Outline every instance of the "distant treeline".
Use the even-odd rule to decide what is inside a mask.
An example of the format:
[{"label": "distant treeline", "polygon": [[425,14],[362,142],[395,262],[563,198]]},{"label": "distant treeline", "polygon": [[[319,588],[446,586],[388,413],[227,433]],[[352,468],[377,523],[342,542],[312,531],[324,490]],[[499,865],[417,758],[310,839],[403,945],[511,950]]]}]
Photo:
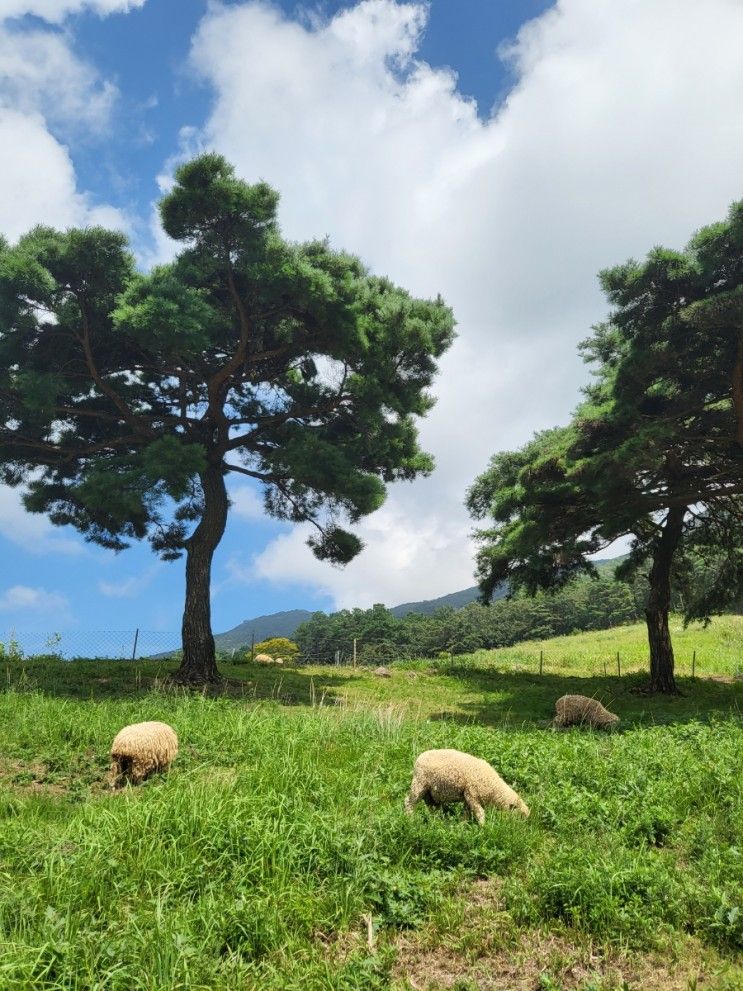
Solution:
[{"label": "distant treeline", "polygon": [[376,605],[369,609],[344,610],[330,615],[318,612],[296,630],[294,637],[306,662],[331,663],[338,653],[342,662],[349,662],[353,652],[353,640],[357,641],[358,663],[381,663],[399,658],[434,657],[443,652],[457,654],[487,648],[509,646],[527,639],[539,639],[582,631],[603,629],[644,618],[645,581],[628,584],[603,576],[597,579],[580,580],[553,594],[539,594],[533,598],[522,596],[497,601],[486,607],[475,602],[460,609],[444,608],[429,616],[412,613],[398,619],[384,606]]}]

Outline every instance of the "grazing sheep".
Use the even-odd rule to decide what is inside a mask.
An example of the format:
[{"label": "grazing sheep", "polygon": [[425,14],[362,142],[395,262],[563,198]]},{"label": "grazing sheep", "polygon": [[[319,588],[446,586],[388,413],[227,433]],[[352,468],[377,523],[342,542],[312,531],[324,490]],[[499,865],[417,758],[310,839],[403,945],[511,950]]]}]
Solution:
[{"label": "grazing sheep", "polygon": [[410,791],[405,802],[405,811],[411,815],[415,806],[422,798],[427,804],[436,805],[464,802],[479,825],[485,822],[484,806],[492,805],[502,809],[514,809],[525,817],[530,815],[530,810],[514,790],[509,787],[486,761],[466,753],[451,749],[437,749],[424,752],[416,759]]},{"label": "grazing sheep", "polygon": [[149,721],[126,726],[116,735],[111,748],[111,787],[114,788],[128,780],[133,784],[138,784],[155,771],[168,769],[178,752],[178,738],[173,729],[167,724],[156,721]]},{"label": "grazing sheep", "polygon": [[606,709],[598,700],[580,695],[564,695],[555,702],[555,716],[553,722],[554,727],[564,727],[575,724],[582,725],[588,725],[595,728],[607,729],[619,722],[619,717]]},{"label": "grazing sheep", "polygon": [[373,673],[378,677],[391,677],[391,671],[386,666],[380,666],[375,668]]},{"label": "grazing sheep", "polygon": [[260,653],[255,656],[254,661],[260,664],[274,664],[275,662],[273,657],[267,654]]}]

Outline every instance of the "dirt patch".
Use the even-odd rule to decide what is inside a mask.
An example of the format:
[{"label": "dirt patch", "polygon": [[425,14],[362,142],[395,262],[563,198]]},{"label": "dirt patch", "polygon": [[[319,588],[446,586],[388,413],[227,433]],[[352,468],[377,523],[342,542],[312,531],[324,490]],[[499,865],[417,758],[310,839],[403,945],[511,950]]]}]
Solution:
[{"label": "dirt patch", "polygon": [[656,954],[613,955],[604,953],[591,946],[581,946],[560,935],[532,931],[520,935],[516,944],[472,958],[445,947],[433,949],[418,945],[413,937],[401,937],[396,941],[397,959],[393,969],[394,987],[414,991],[448,991],[455,988],[482,991],[534,991],[546,987],[569,991],[578,991],[599,984],[603,988],[619,991],[687,991],[691,988],[712,990],[719,987],[719,968],[704,962],[692,951],[683,960],[672,960]]},{"label": "dirt patch", "polygon": [[61,782],[55,779],[50,779],[50,774],[47,765],[40,761],[26,761],[4,758],[0,761],[0,783],[14,791],[29,794],[65,794],[67,789]]},{"label": "dirt patch", "polygon": [[[544,988],[556,991],[584,991],[597,985],[608,991],[683,991],[737,987],[743,973],[690,938],[675,946],[672,953],[630,953],[607,949],[571,933],[540,930],[517,931],[503,909],[498,880],[477,882],[461,893],[467,902],[464,918],[457,922],[451,934],[424,930],[396,935],[390,942],[396,953],[393,988],[404,991],[540,991]],[[718,983],[728,975],[731,983]]]},{"label": "dirt patch", "polygon": [[100,768],[91,756],[78,761],[63,772],[54,770],[42,761],[36,760],[24,761],[20,759],[0,758],[0,784],[17,794],[67,796],[73,793],[78,795],[81,790],[87,789],[95,793],[105,790],[106,782],[106,771]]}]

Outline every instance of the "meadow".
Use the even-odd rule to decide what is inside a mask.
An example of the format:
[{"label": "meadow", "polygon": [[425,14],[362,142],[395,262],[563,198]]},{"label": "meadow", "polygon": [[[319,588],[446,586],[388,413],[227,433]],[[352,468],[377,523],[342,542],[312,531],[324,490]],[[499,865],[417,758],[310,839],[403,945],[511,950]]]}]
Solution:
[{"label": "meadow", "polygon": [[[190,694],[166,686],[170,663],[7,659],[0,696],[0,989],[159,991],[427,989],[537,991],[618,991],[660,989],[732,991],[743,987],[743,680],[735,676],[743,659],[743,617],[729,617],[692,633],[701,665],[693,680],[680,662],[680,696],[664,700],[642,694],[643,629],[629,627],[463,657],[396,664],[390,679],[348,668],[266,668],[248,664],[223,666],[228,681],[220,692]],[[422,749],[448,745],[486,757],[531,806],[529,820],[490,809],[482,830],[467,822],[460,808],[402,813],[413,761]],[[161,718],[178,730],[182,748],[170,773],[113,794],[106,787],[109,742],[120,725]],[[597,696],[623,718],[619,732],[549,729],[554,699],[568,690]],[[602,667],[619,650],[623,676]]]}]

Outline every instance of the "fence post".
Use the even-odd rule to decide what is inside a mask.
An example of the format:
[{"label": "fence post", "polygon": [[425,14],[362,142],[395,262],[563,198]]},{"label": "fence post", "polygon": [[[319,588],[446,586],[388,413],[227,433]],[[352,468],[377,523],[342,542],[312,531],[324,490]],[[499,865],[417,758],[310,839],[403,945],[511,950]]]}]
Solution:
[{"label": "fence post", "polygon": [[355,668],[357,665],[357,638],[353,637],[353,667]]},{"label": "fence post", "polygon": [[540,649],[539,673],[541,677],[543,671],[543,651],[544,650]]},{"label": "fence post", "polygon": [[132,655],[132,660],[136,660],[136,655],[138,639],[139,630],[137,627],[135,634]]},{"label": "fence post", "polygon": [[620,653],[621,652],[617,651],[617,672],[619,677],[621,677],[620,657]]},{"label": "fence post", "polygon": [[251,648],[251,665],[254,661],[255,653],[255,632],[254,629],[252,633]]}]

